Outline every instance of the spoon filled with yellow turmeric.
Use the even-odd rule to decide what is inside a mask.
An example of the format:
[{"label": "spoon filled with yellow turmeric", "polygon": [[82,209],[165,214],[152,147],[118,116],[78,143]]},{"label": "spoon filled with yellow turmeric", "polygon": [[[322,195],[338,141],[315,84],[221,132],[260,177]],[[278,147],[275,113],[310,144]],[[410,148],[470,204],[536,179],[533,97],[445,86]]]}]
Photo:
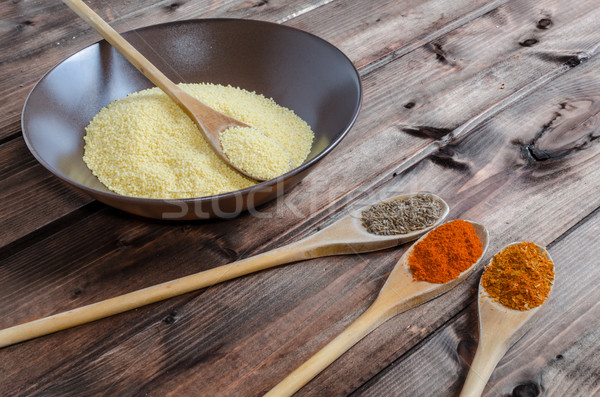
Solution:
[{"label": "spoon filled with yellow turmeric", "polygon": [[197,125],[199,130],[218,156],[227,164],[240,173],[253,180],[262,181],[274,178],[291,170],[292,166],[291,154],[276,140],[263,133],[260,129],[253,127],[219,112],[206,105],[186,92],[175,84],[100,17],[95,13],[81,0],[62,0],[68,6],[93,28],[134,66],[152,82],[169,96],[190,118]]},{"label": "spoon filled with yellow turmeric", "polygon": [[325,256],[362,253],[390,248],[416,239],[442,222],[449,212],[449,206],[439,197],[430,193],[413,193],[394,197],[352,212],[320,231],[293,243],[258,255],[177,279],[37,320],[14,326],[0,331],[0,347],[6,346],[100,319],[242,276],[280,265]]},{"label": "spoon filled with yellow turmeric", "polygon": [[409,309],[426,302],[448,291],[466,278],[477,266],[484,255],[488,245],[488,233],[484,225],[458,219],[441,225],[430,231],[405,252],[393,269],[376,299],[368,309],[340,334],[304,363],[297,368],[265,395],[265,397],[276,397],[291,396],[360,340],[380,325],[392,317]]},{"label": "spoon filled with yellow turmeric", "polygon": [[539,311],[550,294],[554,277],[554,263],[545,248],[529,242],[522,242],[509,245],[492,258],[482,276],[479,287],[478,309],[479,317],[479,345],[461,393],[461,397],[480,397],[497,364],[511,346],[528,331],[532,319]]}]

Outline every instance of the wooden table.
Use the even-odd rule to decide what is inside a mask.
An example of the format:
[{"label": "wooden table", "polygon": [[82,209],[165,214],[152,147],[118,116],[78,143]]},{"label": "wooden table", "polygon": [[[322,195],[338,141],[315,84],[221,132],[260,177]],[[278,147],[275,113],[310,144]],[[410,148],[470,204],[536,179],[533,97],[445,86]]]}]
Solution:
[{"label": "wooden table", "polygon": [[[451,205],[450,217],[483,222],[492,234],[487,258],[512,241],[532,240],[548,246],[558,271],[553,293],[531,331],[508,352],[495,371],[484,394],[490,396],[600,396],[600,248],[600,5],[597,1],[519,0],[393,1],[351,0],[88,1],[116,30],[123,31],[157,23],[192,18],[233,17],[273,21],[305,30],[332,42],[349,56],[361,73],[365,100],[358,122],[341,144],[298,186],[278,202],[260,208],[260,218],[246,214],[236,219],[177,223],[148,220],[114,210],[61,183],[32,158],[20,133],[20,111],[33,84],[56,63],[100,38],[59,1],[1,1],[0,6],[0,303],[0,329],[247,257],[309,235],[340,217],[345,211],[395,194],[424,190],[435,192]],[[92,323],[0,350],[0,395],[92,395],[255,396],[263,394],[345,328],[369,306],[406,246],[377,253],[312,260],[268,270]],[[387,321],[297,393],[303,396],[454,396],[460,391],[478,342],[476,300],[480,270],[446,295]]]}]

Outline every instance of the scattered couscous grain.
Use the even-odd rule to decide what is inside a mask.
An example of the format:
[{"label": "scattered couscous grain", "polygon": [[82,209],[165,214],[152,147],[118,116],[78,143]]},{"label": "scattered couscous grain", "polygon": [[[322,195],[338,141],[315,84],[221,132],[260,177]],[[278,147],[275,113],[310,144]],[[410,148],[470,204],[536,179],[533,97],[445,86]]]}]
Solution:
[{"label": "scattered couscous grain", "polygon": [[[122,195],[151,198],[184,198],[208,196],[237,190],[257,184],[233,170],[217,156],[193,123],[177,105],[158,88],[153,88],[134,93],[112,103],[98,113],[86,128],[85,145],[83,160],[98,179],[111,190]],[[310,126],[291,111],[260,95],[235,87],[209,84],[180,84],[182,88],[192,95],[213,108],[258,129],[279,143],[289,153],[293,167],[299,166],[309,154],[314,136]]]},{"label": "scattered couscous grain", "polygon": [[220,142],[224,153],[233,165],[250,175],[265,180],[272,179],[285,173],[290,170],[291,164],[291,155],[282,145],[256,128],[234,127],[226,130],[220,134]]}]

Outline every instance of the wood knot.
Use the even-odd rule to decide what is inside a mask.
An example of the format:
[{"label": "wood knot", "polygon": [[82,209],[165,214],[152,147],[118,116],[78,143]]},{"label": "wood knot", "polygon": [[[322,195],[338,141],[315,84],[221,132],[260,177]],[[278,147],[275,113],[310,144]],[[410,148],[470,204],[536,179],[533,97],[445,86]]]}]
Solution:
[{"label": "wood knot", "polygon": [[162,322],[168,325],[170,325],[174,323],[176,321],[177,317],[177,313],[174,311],[173,311],[163,319]]},{"label": "wood knot", "polygon": [[237,260],[239,258],[240,254],[239,252],[233,249],[226,247],[224,247],[222,248],[227,257],[233,260]]},{"label": "wood knot", "polygon": [[117,239],[116,244],[117,248],[126,248],[132,246],[136,244],[136,240],[138,237],[134,232],[130,231],[126,232],[119,236],[117,236]]},{"label": "wood knot", "polygon": [[124,238],[118,239],[116,244],[118,248],[122,248],[130,246],[132,242],[130,239]]},{"label": "wood knot", "polygon": [[414,126],[412,127],[406,127],[401,130],[414,136],[423,138],[440,139],[453,131],[451,129],[426,126]]},{"label": "wood knot", "polygon": [[413,102],[409,102],[407,103],[403,106],[407,109],[412,109],[415,105],[415,103]]},{"label": "wood knot", "polygon": [[35,25],[35,23],[34,22],[30,20],[26,20],[26,21],[16,24],[15,28],[16,28],[17,31],[22,31],[27,28],[26,27]]},{"label": "wood knot", "polygon": [[582,61],[583,60],[578,57],[580,56],[572,56],[574,57],[570,57],[565,63],[566,66],[573,67],[578,66]]},{"label": "wood knot", "polygon": [[530,47],[538,43],[539,42],[537,39],[531,38],[532,39],[527,39],[521,42],[519,42],[519,45],[523,47]]},{"label": "wood knot", "polygon": [[446,56],[441,44],[439,43],[433,43],[433,51],[436,55],[436,59],[441,62],[444,63],[446,62]]},{"label": "wood knot", "polygon": [[531,163],[559,159],[590,147],[592,143],[600,139],[600,135],[595,127],[597,118],[590,118],[590,114],[597,114],[600,107],[595,102],[587,100],[563,102],[558,105],[560,110],[554,112],[549,120],[544,124],[531,141],[521,144],[522,155]]},{"label": "wood knot", "polygon": [[539,29],[548,29],[552,24],[552,23],[551,19],[547,18],[544,18],[539,20],[536,26]]},{"label": "wood knot", "polygon": [[72,291],[70,297],[71,300],[77,299],[82,293],[82,290],[80,289],[76,289]]},{"label": "wood knot", "polygon": [[469,164],[456,158],[454,150],[451,147],[447,146],[441,148],[438,152],[431,155],[430,156],[431,161],[440,166],[450,169],[454,169],[458,171],[467,172],[470,170]]},{"label": "wood knot", "polygon": [[532,382],[520,385],[519,385],[514,388],[511,394],[512,397],[535,397],[539,396],[541,392],[540,387],[535,383]]},{"label": "wood knot", "polygon": [[174,11],[178,9],[181,5],[182,4],[178,2],[174,2],[170,4],[163,7],[166,11]]}]

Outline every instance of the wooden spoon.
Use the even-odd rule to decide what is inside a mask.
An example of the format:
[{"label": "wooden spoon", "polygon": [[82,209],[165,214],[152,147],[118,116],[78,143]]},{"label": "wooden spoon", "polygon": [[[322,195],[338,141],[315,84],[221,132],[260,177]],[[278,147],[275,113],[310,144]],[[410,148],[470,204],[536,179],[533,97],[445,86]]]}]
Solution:
[{"label": "wooden spoon", "polygon": [[[353,212],[317,233],[283,247],[235,262],[123,295],[37,320],[0,330],[0,347],[7,346],[137,308],[152,303],[199,289],[251,273],[291,262],[326,256],[367,252],[385,249],[414,240],[431,229],[443,222],[449,211],[448,205],[438,196],[430,194],[443,205],[441,218],[428,228],[401,235],[382,236],[369,233],[361,225],[361,213],[366,207]],[[385,201],[407,198],[419,193],[398,196]]]},{"label": "wooden spoon", "polygon": [[[102,37],[114,47],[134,66],[152,82],[168,95],[171,99],[179,105],[198,127],[200,131],[219,157],[238,172],[256,181],[264,181],[264,179],[248,173],[231,162],[223,151],[220,140],[220,133],[232,127],[249,127],[248,125],[221,113],[213,109],[190,95],[180,88],[168,78],[128,42],[94,12],[82,0],[64,0],[62,1],[99,33]],[[275,140],[273,145],[280,146]]]},{"label": "wooden spoon", "polygon": [[[499,361],[513,344],[521,338],[529,329],[531,325],[531,320],[539,311],[543,305],[524,311],[515,310],[507,307],[489,297],[480,281],[478,306],[479,318],[479,341],[478,348],[461,393],[459,397],[477,397],[481,395],[491,375]],[[551,257],[544,247],[538,246],[539,250],[551,261]],[[508,244],[513,245],[518,243]]]},{"label": "wooden spoon", "polygon": [[351,347],[384,322],[396,315],[416,306],[426,302],[448,291],[462,281],[475,269],[487,250],[488,242],[488,232],[483,225],[471,222],[474,227],[483,247],[482,255],[478,259],[471,267],[460,274],[458,278],[442,284],[437,284],[421,281],[414,281],[412,274],[408,266],[408,259],[416,243],[404,253],[394,268],[373,304],[344,331],[284,379],[265,395],[272,397],[290,396],[301,388]]}]

